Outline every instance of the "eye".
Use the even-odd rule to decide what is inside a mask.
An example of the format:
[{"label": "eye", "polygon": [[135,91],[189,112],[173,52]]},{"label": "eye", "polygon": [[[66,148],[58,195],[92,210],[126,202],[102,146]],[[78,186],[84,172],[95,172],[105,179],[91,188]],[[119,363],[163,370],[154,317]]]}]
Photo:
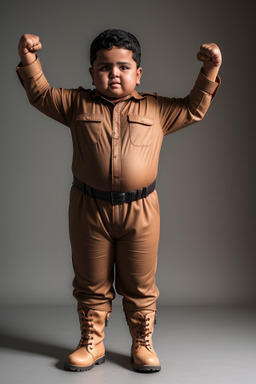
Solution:
[{"label": "eye", "polygon": [[102,71],[107,71],[111,68],[108,66],[102,66],[102,68],[101,66],[99,70]]},{"label": "eye", "polygon": [[124,65],[120,66],[120,69],[123,70],[127,70],[130,68],[128,66]]}]

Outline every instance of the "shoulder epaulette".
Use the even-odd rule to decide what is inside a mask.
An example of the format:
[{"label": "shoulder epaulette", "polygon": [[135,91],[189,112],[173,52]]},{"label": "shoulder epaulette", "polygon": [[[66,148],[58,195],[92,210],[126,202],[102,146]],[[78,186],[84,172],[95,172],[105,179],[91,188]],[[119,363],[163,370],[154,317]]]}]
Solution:
[{"label": "shoulder epaulette", "polygon": [[92,92],[92,90],[90,89],[86,89],[81,86],[79,86],[77,90],[80,91]]},{"label": "shoulder epaulette", "polygon": [[152,93],[147,92],[143,92],[139,94],[142,96],[152,96],[157,97],[158,95],[156,92]]}]

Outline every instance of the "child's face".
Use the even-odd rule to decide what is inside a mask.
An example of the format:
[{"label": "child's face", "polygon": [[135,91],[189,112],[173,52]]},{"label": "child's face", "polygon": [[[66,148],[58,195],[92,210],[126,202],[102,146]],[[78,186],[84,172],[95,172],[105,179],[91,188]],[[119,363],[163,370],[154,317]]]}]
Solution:
[{"label": "child's face", "polygon": [[140,84],[140,80],[142,73],[142,68],[138,68],[136,63],[132,57],[132,51],[122,48],[114,47],[109,50],[103,48],[97,52],[97,56],[92,68],[89,69],[94,84],[98,92],[107,98],[112,99],[118,99],[127,96],[133,92],[136,86]]}]

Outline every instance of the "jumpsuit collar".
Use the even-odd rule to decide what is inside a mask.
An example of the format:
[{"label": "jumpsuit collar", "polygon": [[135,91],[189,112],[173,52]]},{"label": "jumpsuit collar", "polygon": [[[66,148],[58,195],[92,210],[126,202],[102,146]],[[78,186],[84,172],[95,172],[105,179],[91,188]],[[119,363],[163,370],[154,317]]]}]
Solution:
[{"label": "jumpsuit collar", "polygon": [[146,98],[140,94],[135,90],[129,95],[123,98],[117,99],[108,99],[102,95],[95,89],[93,89],[92,92],[91,96],[94,98],[99,97],[102,99],[107,101],[113,104],[115,104],[119,102],[128,100],[132,98],[139,100]]}]

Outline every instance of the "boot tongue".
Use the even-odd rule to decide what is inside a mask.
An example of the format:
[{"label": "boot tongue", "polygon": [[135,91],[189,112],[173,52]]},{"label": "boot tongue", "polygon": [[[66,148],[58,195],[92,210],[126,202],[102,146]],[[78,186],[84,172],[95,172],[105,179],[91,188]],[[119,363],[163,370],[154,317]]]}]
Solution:
[{"label": "boot tongue", "polygon": [[92,314],[94,310],[90,308],[84,307],[86,308],[82,308],[78,310],[78,313],[82,313],[84,316],[88,317],[91,312]]},{"label": "boot tongue", "polygon": [[142,310],[138,312],[144,319],[147,315],[150,315],[154,313],[156,311]]},{"label": "boot tongue", "polygon": [[86,313],[85,311],[87,317],[91,314],[93,314],[94,310],[90,308],[87,310],[86,309]]}]

